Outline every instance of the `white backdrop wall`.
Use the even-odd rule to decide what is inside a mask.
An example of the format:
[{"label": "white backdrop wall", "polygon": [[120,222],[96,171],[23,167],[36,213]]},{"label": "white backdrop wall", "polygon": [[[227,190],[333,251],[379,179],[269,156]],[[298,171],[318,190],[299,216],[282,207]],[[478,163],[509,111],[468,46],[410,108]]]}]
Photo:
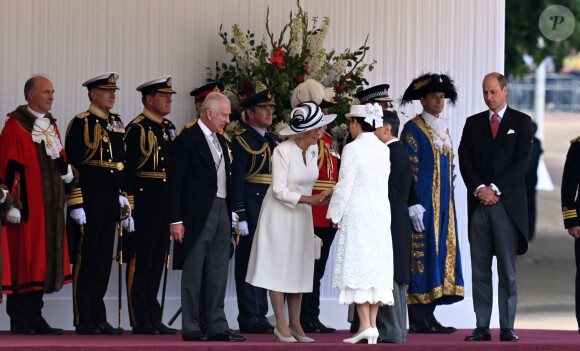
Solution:
[{"label": "white backdrop wall", "polygon": [[[208,67],[214,67],[216,61],[228,62],[231,58],[225,51],[218,35],[220,24],[228,33],[235,22],[244,30],[249,29],[260,39],[265,35],[266,10],[270,7],[270,28],[276,34],[288,20],[289,13],[296,10],[295,2],[286,0],[108,0],[0,0],[0,112],[7,113],[24,102],[23,83],[32,75],[41,74],[50,78],[56,89],[53,113],[63,134],[70,120],[89,106],[86,91],[81,85],[86,79],[108,71],[118,71],[120,76],[115,110],[126,124],[142,110],[139,93],[134,90],[140,84],[155,77],[167,74],[174,75],[175,94],[170,118],[179,127],[190,121],[194,113],[193,100],[187,93],[205,82]],[[312,16],[331,18],[331,26],[324,45],[328,49],[358,49],[368,34],[370,50],[366,58],[378,60],[374,70],[366,75],[370,84],[389,83],[391,96],[400,97],[412,79],[423,72],[441,72],[450,74],[455,80],[460,99],[454,108],[447,107],[443,113],[450,118],[450,130],[456,151],[466,117],[485,108],[481,93],[481,80],[487,72],[503,70],[505,0],[302,0],[302,7]],[[467,236],[466,191],[459,173],[455,186],[458,224],[466,297],[464,302],[438,309],[439,318],[445,323],[468,328],[474,325],[471,298],[471,274]],[[45,314],[51,323],[67,329],[72,329],[71,285],[58,293],[46,296]],[[322,290],[322,319],[329,324],[341,328],[346,327],[344,307],[337,304],[335,290],[330,287],[331,256]],[[165,322],[179,306],[179,272],[171,272],[169,276]],[[226,305],[230,326],[236,327],[235,288],[230,274]],[[108,293],[109,319],[115,323],[116,267],[112,275]],[[420,112],[421,106],[417,103],[402,109],[409,118]],[[7,318],[0,317],[0,329],[8,329]]]}]

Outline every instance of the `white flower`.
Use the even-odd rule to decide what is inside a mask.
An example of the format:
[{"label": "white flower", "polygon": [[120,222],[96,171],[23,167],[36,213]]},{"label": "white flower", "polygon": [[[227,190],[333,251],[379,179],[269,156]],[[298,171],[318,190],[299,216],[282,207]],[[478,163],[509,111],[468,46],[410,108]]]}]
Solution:
[{"label": "white flower", "polygon": [[267,89],[267,86],[260,81],[255,81],[253,82],[255,93],[258,93],[263,91]]},{"label": "white flower", "polygon": [[285,122],[283,121],[279,121],[274,127],[273,133],[280,136],[280,132],[289,125]]},{"label": "white flower", "polygon": [[325,38],[328,32],[330,21],[329,17],[325,17],[320,28],[318,30],[314,30],[315,33],[308,35],[306,42],[306,49],[311,53],[315,53],[321,48]]},{"label": "white flower", "polygon": [[328,96],[329,101],[333,101],[334,97],[335,97],[336,93],[334,89],[334,87],[327,87],[326,89],[325,87],[327,98]]},{"label": "white flower", "polygon": [[291,42],[288,48],[288,53],[290,56],[299,55],[302,53],[304,36],[304,24],[299,16],[297,16],[292,20],[290,28],[291,32]]}]

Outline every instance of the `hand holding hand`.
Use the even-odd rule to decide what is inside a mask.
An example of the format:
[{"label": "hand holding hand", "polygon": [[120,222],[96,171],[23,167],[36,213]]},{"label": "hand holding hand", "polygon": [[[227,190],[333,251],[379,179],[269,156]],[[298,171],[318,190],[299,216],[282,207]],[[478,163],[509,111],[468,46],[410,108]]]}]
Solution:
[{"label": "hand holding hand", "polygon": [[176,223],[170,225],[170,233],[175,240],[180,243],[182,243],[184,235],[184,227],[183,223]]},{"label": "hand holding hand", "polygon": [[85,212],[83,208],[78,208],[71,210],[71,211],[69,215],[74,221],[77,225],[82,225],[86,224],[86,216]]},{"label": "hand holding hand", "polygon": [[326,189],[320,193],[321,199],[322,202],[324,202],[327,198],[329,203],[330,200],[331,195],[332,196],[334,188],[329,188],[327,189]]},{"label": "hand holding hand", "polygon": [[499,201],[500,197],[495,193],[491,187],[492,186],[485,186],[487,187],[482,187],[478,189],[477,189],[475,193],[481,203],[486,206],[494,205]]}]

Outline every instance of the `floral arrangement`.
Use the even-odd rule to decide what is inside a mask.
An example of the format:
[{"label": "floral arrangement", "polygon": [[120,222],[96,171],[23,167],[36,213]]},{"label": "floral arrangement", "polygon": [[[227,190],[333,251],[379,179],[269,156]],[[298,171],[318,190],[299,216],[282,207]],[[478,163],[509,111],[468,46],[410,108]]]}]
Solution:
[{"label": "floral arrangement", "polygon": [[[234,57],[229,64],[216,62],[215,73],[209,72],[207,82],[219,81],[225,85],[224,93],[232,103],[233,119],[243,114],[238,102],[269,87],[275,94],[276,107],[272,130],[276,129],[275,124],[288,120],[291,112],[290,101],[294,88],[306,79],[315,79],[327,88],[327,97],[337,103],[330,111],[339,115],[333,125],[340,126],[344,121],[344,116],[349,110],[351,104],[359,102],[351,95],[363,89],[363,84],[369,84],[364,77],[365,70],[372,71],[376,60],[369,64],[361,63],[369,49],[367,45],[368,36],[363,45],[354,52],[347,48],[342,54],[334,50],[328,51],[322,46],[330,25],[330,20],[327,16],[318,24],[318,18],[314,17],[310,20],[307,13],[302,9],[298,0],[296,4],[298,9],[295,14],[290,13],[289,22],[285,24],[276,38],[270,29],[269,16],[269,7],[266,16],[266,33],[269,39],[256,42],[254,34],[249,31],[245,32],[236,24],[232,26],[231,38],[220,26],[219,33],[226,51]],[[347,130],[345,125],[340,129]]]}]

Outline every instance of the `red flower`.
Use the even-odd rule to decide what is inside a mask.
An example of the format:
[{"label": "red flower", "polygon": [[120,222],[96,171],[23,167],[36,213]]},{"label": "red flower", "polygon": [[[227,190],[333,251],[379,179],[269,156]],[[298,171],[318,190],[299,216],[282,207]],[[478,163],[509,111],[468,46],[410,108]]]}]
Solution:
[{"label": "red flower", "polygon": [[[279,68],[283,69],[285,68],[284,63],[284,58],[287,52],[280,47],[276,45],[275,45],[273,50],[272,55],[268,60],[269,62],[277,64]],[[281,46],[284,47],[284,45]]]},{"label": "red flower", "polygon": [[305,81],[304,80],[304,75],[301,75],[297,77],[296,80],[296,81],[301,82]]}]

